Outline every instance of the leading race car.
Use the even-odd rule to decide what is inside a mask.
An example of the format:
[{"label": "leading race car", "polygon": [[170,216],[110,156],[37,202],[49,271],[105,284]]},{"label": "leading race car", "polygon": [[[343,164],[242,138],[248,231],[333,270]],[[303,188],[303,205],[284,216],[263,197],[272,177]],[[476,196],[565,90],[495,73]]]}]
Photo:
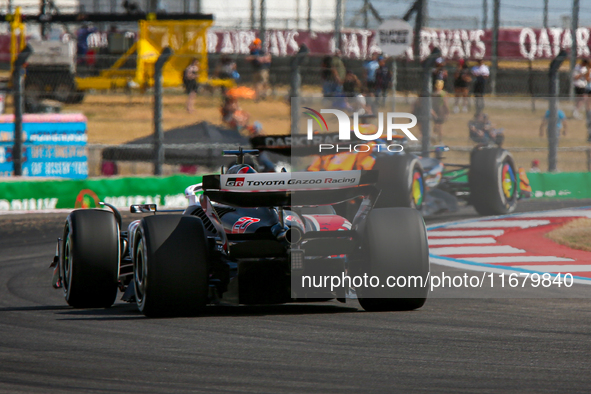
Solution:
[{"label": "leading race car", "polygon": [[[381,191],[375,207],[408,207],[417,209],[425,215],[430,215],[446,211],[457,211],[459,200],[471,205],[482,215],[498,215],[510,213],[515,210],[518,199],[531,197],[531,188],[524,169],[516,167],[513,157],[509,152],[493,142],[486,144],[479,144],[471,151],[469,164],[444,163],[442,154],[450,148],[443,146],[437,146],[430,152],[434,157],[421,155],[409,150],[406,136],[393,135],[393,141],[388,141],[384,138],[369,142],[362,140],[364,151],[356,151],[351,149],[355,141],[340,142],[338,133],[325,133],[317,136],[323,141],[328,141],[336,149],[319,152],[318,145],[305,139],[282,135],[268,135],[251,138],[251,145],[260,150],[291,157],[292,162],[302,161],[305,165],[298,164],[308,171],[367,170],[378,170],[380,175],[377,184]],[[359,126],[361,130],[366,129],[367,134],[375,133],[376,125],[367,124]],[[389,151],[383,147],[393,143],[405,148],[400,151]],[[307,160],[300,159],[307,156]]]},{"label": "leading race car", "polygon": [[[148,316],[177,316],[198,314],[206,305],[227,302],[239,304],[267,304],[326,300],[335,298],[343,302],[353,286],[362,308],[372,311],[409,310],[421,307],[426,299],[429,267],[428,248],[425,224],[419,212],[409,208],[374,208],[381,191],[375,185],[379,176],[377,171],[356,170],[331,172],[257,173],[251,166],[244,164],[244,154],[258,154],[258,150],[241,150],[224,152],[238,157],[236,164],[220,175],[204,176],[202,184],[190,186],[185,191],[191,205],[181,214],[170,213],[158,214],[156,205],[138,205],[130,207],[132,212],[151,214],[134,221],[123,232],[121,216],[115,207],[106,204],[110,209],[75,210],[69,214],[56,250],[53,285],[62,290],[68,304],[78,308],[109,307],[114,303],[119,288],[124,293],[123,300],[136,302],[139,310]],[[332,205],[355,199],[363,200],[351,222],[335,213]],[[408,285],[392,286],[387,278],[408,277]],[[335,284],[336,277],[343,279],[341,283]]]}]

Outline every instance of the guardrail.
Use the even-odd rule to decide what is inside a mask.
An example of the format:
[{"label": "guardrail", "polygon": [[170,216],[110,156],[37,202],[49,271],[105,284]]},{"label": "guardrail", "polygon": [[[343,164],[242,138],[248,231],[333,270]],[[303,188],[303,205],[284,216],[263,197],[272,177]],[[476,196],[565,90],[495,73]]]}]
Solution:
[{"label": "guardrail", "polygon": [[181,207],[189,205],[184,195],[184,191],[187,186],[201,182],[202,176],[178,175],[166,177],[125,177],[104,179],[66,180],[43,180],[22,178],[0,182],[0,211],[37,211],[50,209],[83,208],[93,208],[99,206],[99,201],[104,201],[123,208],[128,207],[133,204],[150,203],[155,203],[162,207]]}]

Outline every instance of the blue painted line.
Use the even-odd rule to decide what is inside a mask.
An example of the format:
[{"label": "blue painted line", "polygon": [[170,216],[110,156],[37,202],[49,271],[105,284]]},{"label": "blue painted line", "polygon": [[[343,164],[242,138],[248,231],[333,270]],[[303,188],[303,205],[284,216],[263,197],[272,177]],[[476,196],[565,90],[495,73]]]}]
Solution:
[{"label": "blue painted line", "polygon": [[[435,255],[430,253],[429,256],[433,258],[451,261],[456,263],[461,264],[472,266],[478,266],[488,268],[493,268],[501,270],[507,270],[520,272],[527,273],[536,273],[541,275],[546,273],[554,277],[558,276],[558,274],[540,271],[528,270],[523,268],[508,266],[501,266],[490,264],[484,263],[480,263],[467,260],[461,260],[453,258]],[[573,275],[573,279],[579,279],[587,281],[591,281],[591,278],[583,277],[576,276],[568,272],[563,272],[562,276],[567,273]]]}]

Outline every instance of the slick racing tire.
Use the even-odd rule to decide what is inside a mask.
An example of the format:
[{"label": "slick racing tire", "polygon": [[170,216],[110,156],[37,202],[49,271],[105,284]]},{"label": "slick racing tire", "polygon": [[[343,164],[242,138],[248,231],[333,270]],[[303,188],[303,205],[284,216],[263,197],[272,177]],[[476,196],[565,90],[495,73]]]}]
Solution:
[{"label": "slick racing tire", "polygon": [[405,207],[421,210],[425,195],[425,188],[423,176],[423,169],[417,156],[410,154],[402,154],[398,155],[386,155],[378,158],[373,169],[379,171],[378,180],[378,187],[382,190],[374,207],[378,208]]},{"label": "slick racing tire", "polygon": [[117,221],[112,212],[98,209],[86,209],[84,210],[76,210],[70,213],[65,224],[63,242],[63,250],[60,261],[60,271],[65,299],[69,305],[79,308],[109,307],[114,303],[118,288],[119,264],[119,230]]},{"label": "slick racing tire", "polygon": [[[408,208],[373,209],[368,216],[364,229],[363,255],[367,256],[365,260],[356,265],[352,273],[359,276],[368,275],[370,286],[356,288],[359,303],[366,311],[395,311],[412,310],[422,307],[427,297],[428,287],[426,283],[430,267],[429,262],[429,254],[425,224],[421,215],[417,210]],[[370,281],[372,276],[378,276],[379,284]]]},{"label": "slick racing tire", "polygon": [[134,273],[133,277],[136,301],[139,309],[145,316],[154,317],[195,316],[204,309],[207,301],[208,292],[207,241],[202,221],[198,217],[183,215],[158,215],[142,217],[135,240],[133,259]]},{"label": "slick racing tire", "polygon": [[487,147],[483,148],[477,148],[472,151],[469,172],[470,202],[479,214],[484,215],[500,215],[509,213],[515,210],[517,204],[518,192],[518,172],[514,162],[513,158],[509,152],[501,148],[496,147],[492,148]]}]

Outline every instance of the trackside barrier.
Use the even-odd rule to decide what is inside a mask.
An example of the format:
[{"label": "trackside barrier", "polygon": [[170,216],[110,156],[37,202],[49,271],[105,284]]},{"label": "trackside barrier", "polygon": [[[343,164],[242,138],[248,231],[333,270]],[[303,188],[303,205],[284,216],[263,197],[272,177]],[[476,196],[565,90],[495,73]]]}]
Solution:
[{"label": "trackside barrier", "polygon": [[[155,203],[164,208],[187,206],[187,201],[183,193],[187,186],[202,182],[202,176],[175,175],[167,177],[131,177],[77,180],[18,180],[8,179],[0,182],[0,211],[30,211],[51,209],[84,208],[98,207],[98,201],[104,201],[123,208],[140,203]],[[591,197],[591,172],[577,172],[575,173],[527,173],[534,193],[533,198],[583,199]]]},{"label": "trackside barrier", "polygon": [[0,211],[31,211],[53,209],[80,208],[93,208],[99,206],[99,201],[104,201],[122,208],[128,207],[133,204],[146,203],[155,203],[162,208],[179,207],[187,206],[187,200],[184,195],[184,191],[187,186],[202,182],[202,176],[178,175],[166,177],[129,177],[102,179],[68,180],[12,180],[0,181]]},{"label": "trackside barrier", "polygon": [[568,172],[563,173],[527,173],[532,189],[532,198],[548,198],[571,199],[582,199],[591,198],[591,172]]}]

